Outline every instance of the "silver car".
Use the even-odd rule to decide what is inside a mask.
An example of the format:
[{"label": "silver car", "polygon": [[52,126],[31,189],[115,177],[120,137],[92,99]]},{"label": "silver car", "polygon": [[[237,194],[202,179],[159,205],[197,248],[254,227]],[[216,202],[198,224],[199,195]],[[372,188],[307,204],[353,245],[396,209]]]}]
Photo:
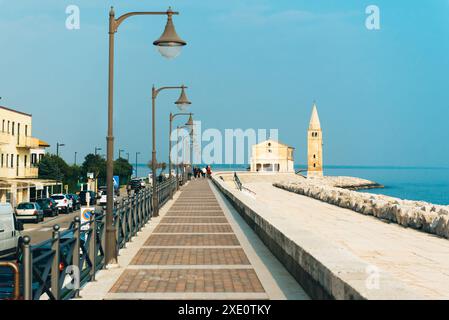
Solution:
[{"label": "silver car", "polygon": [[33,221],[34,223],[38,223],[44,220],[44,213],[38,203],[34,202],[23,202],[18,205],[16,209],[16,216],[18,220],[29,221]]}]

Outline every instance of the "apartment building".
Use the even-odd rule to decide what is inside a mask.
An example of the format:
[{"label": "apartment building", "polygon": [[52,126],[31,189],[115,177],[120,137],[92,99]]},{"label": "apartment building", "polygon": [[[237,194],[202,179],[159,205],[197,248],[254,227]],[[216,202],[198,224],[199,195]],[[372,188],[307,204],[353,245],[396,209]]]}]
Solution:
[{"label": "apartment building", "polygon": [[32,115],[5,107],[0,105],[0,202],[9,202],[13,205],[23,201],[32,201],[36,199],[47,195],[52,192],[55,187],[59,188],[60,186],[56,181],[38,179],[38,170],[37,165],[45,152],[45,148],[50,147],[47,143],[32,136]]}]

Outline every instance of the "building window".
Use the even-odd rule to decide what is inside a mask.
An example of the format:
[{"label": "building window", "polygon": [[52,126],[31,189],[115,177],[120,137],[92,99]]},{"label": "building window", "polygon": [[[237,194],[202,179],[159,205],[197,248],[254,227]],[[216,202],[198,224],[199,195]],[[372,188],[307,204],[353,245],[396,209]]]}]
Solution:
[{"label": "building window", "polygon": [[13,168],[14,168],[14,156],[15,155],[11,154],[11,159],[10,157],[11,162],[10,167]]},{"label": "building window", "polygon": [[25,125],[25,136],[28,136],[28,125]]},{"label": "building window", "polygon": [[7,126],[7,132],[9,135],[10,131],[10,121],[8,121]]},{"label": "building window", "polygon": [[3,169],[4,165],[4,155],[2,152],[1,157],[1,166]]},{"label": "building window", "polygon": [[313,165],[314,169],[316,167],[316,163],[314,163]]},{"label": "building window", "polygon": [[6,154],[6,167],[8,167],[9,161],[9,154]]},{"label": "building window", "polygon": [[313,158],[316,159],[316,155],[314,153]]},{"label": "building window", "polygon": [[16,134],[15,133],[15,122],[12,122],[12,135]]},{"label": "building window", "polygon": [[5,132],[5,120],[3,120],[2,123],[2,132]]},{"label": "building window", "polygon": [[28,161],[27,156],[26,154],[24,157],[24,166],[26,169],[27,165],[27,159]]}]

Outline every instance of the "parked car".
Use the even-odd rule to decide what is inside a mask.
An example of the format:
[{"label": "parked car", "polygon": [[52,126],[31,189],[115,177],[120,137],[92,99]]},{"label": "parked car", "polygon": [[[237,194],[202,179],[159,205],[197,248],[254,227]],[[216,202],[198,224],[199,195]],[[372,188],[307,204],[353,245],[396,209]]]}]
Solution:
[{"label": "parked car", "polygon": [[[96,203],[96,193],[92,191],[81,191],[79,194],[80,204],[83,205],[95,205]],[[86,198],[86,194],[89,193],[90,197],[89,204],[87,204]]]},{"label": "parked car", "polygon": [[16,215],[17,219],[25,221],[33,221],[34,223],[38,223],[44,220],[44,213],[42,209],[37,202],[22,202],[17,206],[16,211]]},{"label": "parked car", "polygon": [[[104,195],[106,195],[107,190],[107,186],[101,186],[98,188],[98,192],[97,197],[99,199]],[[114,184],[114,195],[116,196],[120,196],[120,191],[118,186],[117,188]]]},{"label": "parked car", "polygon": [[80,209],[81,204],[80,203],[79,196],[75,194],[68,194],[69,197],[72,201],[73,206],[73,210],[77,210]]},{"label": "parked car", "polygon": [[3,258],[17,254],[21,243],[23,226],[22,222],[18,221],[14,212],[14,210],[10,203],[0,203],[0,258]]},{"label": "parked car", "polygon": [[[106,207],[107,201],[107,196],[106,192],[104,193],[103,193],[99,201],[99,205],[100,205],[104,208]],[[113,199],[114,203],[115,206],[118,203],[118,199],[114,193]]]},{"label": "parked car", "polygon": [[56,207],[57,205],[58,212],[63,212],[67,214],[68,213],[71,211],[71,201],[66,194],[53,194],[55,195],[51,195],[51,198],[55,200],[57,204]]},{"label": "parked car", "polygon": [[105,186],[100,186],[98,189],[97,198],[100,199],[103,194],[106,194],[107,187]]},{"label": "parked car", "polygon": [[140,191],[140,190],[145,188],[146,186],[144,180],[140,178],[132,178],[129,183],[130,185],[132,190],[136,191]]},{"label": "parked car", "polygon": [[57,204],[55,200],[51,198],[42,198],[44,199],[39,199],[35,201],[37,202],[42,209],[44,213],[44,216],[48,216],[53,217],[58,215],[58,211]]}]

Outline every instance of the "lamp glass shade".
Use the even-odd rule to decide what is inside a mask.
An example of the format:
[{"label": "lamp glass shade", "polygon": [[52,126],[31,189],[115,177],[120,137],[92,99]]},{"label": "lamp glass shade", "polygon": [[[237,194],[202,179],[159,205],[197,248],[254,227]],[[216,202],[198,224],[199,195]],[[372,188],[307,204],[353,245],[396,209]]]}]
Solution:
[{"label": "lamp glass shade", "polygon": [[180,111],[184,112],[191,103],[188,99],[186,95],[184,87],[182,87],[181,93],[179,98],[178,99],[175,103],[176,104]]},{"label": "lamp glass shade", "polygon": [[186,45],[186,42],[180,38],[176,32],[173,22],[172,17],[171,8],[167,12],[167,22],[164,30],[160,38],[153,42],[162,56],[167,58],[172,59],[176,57],[180,54],[182,46]]}]

